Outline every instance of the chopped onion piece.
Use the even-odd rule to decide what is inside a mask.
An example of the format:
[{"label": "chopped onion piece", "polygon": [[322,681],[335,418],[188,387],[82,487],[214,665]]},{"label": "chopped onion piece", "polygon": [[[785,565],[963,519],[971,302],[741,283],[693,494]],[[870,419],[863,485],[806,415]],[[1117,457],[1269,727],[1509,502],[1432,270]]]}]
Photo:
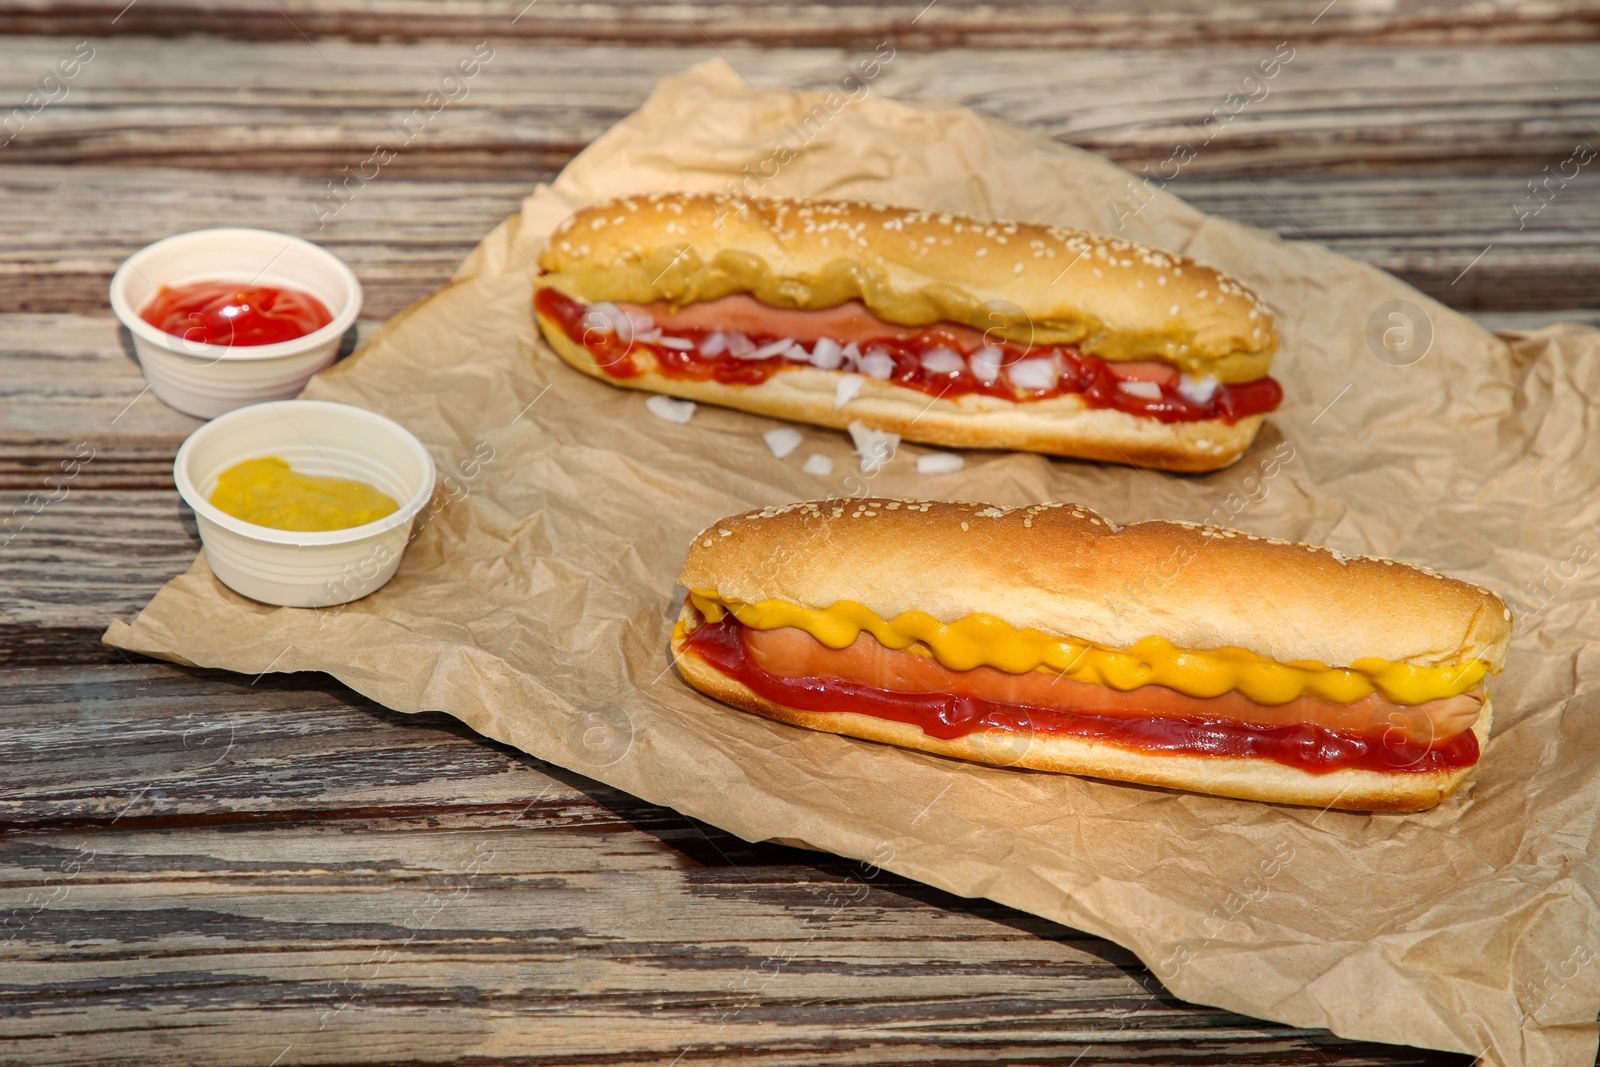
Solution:
[{"label": "chopped onion piece", "polygon": [[609,321],[618,340],[626,345],[631,345],[634,339],[634,328],[632,320],[619,309],[614,314],[609,316]]},{"label": "chopped onion piece", "polygon": [[815,476],[827,476],[831,474],[833,469],[833,462],[830,457],[820,454],[812,454],[806,461],[802,468],[803,472]]},{"label": "chopped onion piece", "polygon": [[970,356],[969,362],[973,375],[985,385],[991,385],[999,379],[1002,354],[999,348],[985,345]]},{"label": "chopped onion piece", "polygon": [[775,457],[781,459],[785,458],[799,447],[803,439],[799,431],[786,427],[780,427],[763,433],[763,440]]},{"label": "chopped onion piece", "polygon": [[848,404],[860,391],[864,384],[865,379],[858,375],[850,374],[841,378],[837,383],[834,401],[834,408],[839,409]]},{"label": "chopped onion piece", "polygon": [[693,401],[676,399],[660,394],[656,394],[649,397],[646,402],[647,409],[656,416],[666,421],[681,425],[689,423],[696,409],[696,405]]},{"label": "chopped onion piece", "polygon": [[626,318],[621,310],[616,304],[609,302],[600,302],[590,306],[581,323],[586,328],[609,334],[618,332],[617,322]]},{"label": "chopped onion piece", "polygon": [[714,357],[728,350],[728,337],[721,331],[714,331],[701,339],[698,346],[700,354],[707,357]]},{"label": "chopped onion piece", "polygon": [[916,468],[919,474],[935,474],[952,473],[962,470],[965,462],[962,456],[950,453],[930,453],[918,457],[916,461]]},{"label": "chopped onion piece", "polygon": [[922,354],[921,361],[925,371],[936,374],[954,374],[966,370],[966,362],[959,353],[947,347],[939,346],[930,349]]},{"label": "chopped onion piece", "polygon": [[656,328],[655,320],[647,313],[636,311],[626,311],[622,313],[632,325],[636,334],[641,334]]},{"label": "chopped onion piece", "polygon": [[681,351],[692,351],[696,348],[693,342],[683,338],[662,335],[655,343],[663,347]]},{"label": "chopped onion piece", "polygon": [[875,474],[892,459],[901,440],[900,435],[870,428],[860,419],[851,422],[847,428],[855,445],[855,449],[860,458],[860,469],[867,474]]},{"label": "chopped onion piece", "polygon": [[860,358],[860,368],[862,372],[875,379],[885,380],[891,377],[895,369],[895,361],[887,352],[881,349],[873,348]]},{"label": "chopped onion piece", "polygon": [[755,345],[741,331],[731,331],[726,334],[727,351],[733,356],[742,358],[755,349]]},{"label": "chopped onion piece", "polygon": [[1060,371],[1056,361],[1052,358],[1031,358],[1019,361],[1006,368],[1006,376],[1012,385],[1022,390],[1047,390],[1056,386],[1060,377]]},{"label": "chopped onion piece", "polygon": [[746,353],[735,353],[742,358],[752,360],[765,359],[785,353],[793,343],[793,338],[786,337],[754,349]]},{"label": "chopped onion piece", "polygon": [[783,354],[789,359],[801,362],[809,362],[811,357],[809,352],[798,342],[794,342]]},{"label": "chopped onion piece", "polygon": [[1161,387],[1155,382],[1124,380],[1118,382],[1118,390],[1131,395],[1150,400],[1160,400],[1162,396]]},{"label": "chopped onion piece", "polygon": [[812,364],[822,370],[834,370],[839,368],[844,360],[843,350],[837,342],[827,337],[822,337],[815,341],[811,357]]},{"label": "chopped onion piece", "polygon": [[861,353],[858,344],[852,341],[843,346],[842,353],[844,360],[844,365],[851,369],[857,368],[861,357]]},{"label": "chopped onion piece", "polygon": [[1221,384],[1213,375],[1205,375],[1196,380],[1185,374],[1180,376],[1176,389],[1180,395],[1196,405],[1208,405]]}]

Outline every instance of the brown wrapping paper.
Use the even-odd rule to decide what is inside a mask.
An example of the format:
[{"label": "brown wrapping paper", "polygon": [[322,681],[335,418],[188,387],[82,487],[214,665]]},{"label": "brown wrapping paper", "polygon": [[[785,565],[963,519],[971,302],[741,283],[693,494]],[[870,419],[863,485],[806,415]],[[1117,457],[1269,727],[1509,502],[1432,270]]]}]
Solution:
[{"label": "brown wrapping paper", "polygon": [[[273,609],[236,596],[213,579],[202,556],[107,642],[154,656],[241,672],[323,670],[393,709],[448,711],[488,736],[753,840],[783,838],[871,862],[961,895],[983,896],[1114,940],[1134,950],[1178,997],[1346,1036],[1479,1054],[1492,1064],[1593,1064],[1600,993],[1595,814],[1600,804],[1600,732],[1592,730],[1600,665],[1600,437],[1584,398],[1600,394],[1600,333],[1572,326],[1501,340],[1375,269],[1198,212],[1102,160],[956,108],[911,107],[873,98],[861,82],[832,94],[754,90],[715,62],[664,81],[640,111],[598,140],[482,243],[448,286],[390,321],[352,358],[314,380],[305,395],[366,406],[399,420],[426,441],[447,477],[395,580],[367,600],[328,611]],[[1456,796],[1427,814],[1375,816],[1278,807],[963,763],[774,724],[709,702],[679,680],[666,653],[678,571],[692,534],[719,517],[759,505],[831,495],[972,499],[1007,504],[1078,500],[1122,522],[1169,516],[1422,562],[1499,591],[1520,616],[1507,670],[1495,683],[1496,729],[1480,768]],[[1259,289],[1281,317],[1286,401],[1240,464],[1210,476],[1180,476],[1011,454],[970,453],[961,473],[919,476],[908,445],[875,477],[860,473],[845,435],[804,426],[801,450],[779,461],[761,441],[772,420],[702,406],[686,426],[649,414],[645,394],[606,387],[566,368],[537,340],[529,309],[531,264],[549,231],[576,206],[614,195],[660,189],[726,190],[858,198],[1114,232],[1218,264]],[[812,452],[835,460],[827,479],[801,473]]]}]

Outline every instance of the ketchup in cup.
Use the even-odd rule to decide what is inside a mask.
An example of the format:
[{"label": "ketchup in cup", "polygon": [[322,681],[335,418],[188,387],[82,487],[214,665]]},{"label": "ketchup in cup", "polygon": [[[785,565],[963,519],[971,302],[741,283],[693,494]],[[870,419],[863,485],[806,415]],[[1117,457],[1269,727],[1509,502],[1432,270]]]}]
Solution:
[{"label": "ketchup in cup", "polygon": [[332,321],[332,315],[320,300],[308,293],[293,289],[221,281],[192,283],[174,288],[163,286],[139,312],[141,318],[164,332],[192,342],[229,346],[256,346],[292,340],[314,332]]}]

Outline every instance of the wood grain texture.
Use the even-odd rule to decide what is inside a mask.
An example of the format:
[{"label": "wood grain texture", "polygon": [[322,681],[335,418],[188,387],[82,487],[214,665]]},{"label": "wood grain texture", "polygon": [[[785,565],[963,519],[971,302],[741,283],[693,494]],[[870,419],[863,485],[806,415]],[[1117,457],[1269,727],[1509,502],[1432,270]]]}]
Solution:
[{"label": "wood grain texture", "polygon": [[[287,175],[234,174],[222,181],[204,172],[169,169],[123,171],[112,167],[0,167],[0,188],[12,209],[0,216],[0,313],[105,313],[109,276],[131,251],[173,232],[231,223],[295,232],[323,244],[353,265],[365,288],[365,318],[380,321],[443,284],[468,252],[502,217],[515,212],[530,183],[387,179],[375,182],[320,231],[310,210],[321,187],[316,180]],[[1203,210],[1256,225],[1290,240],[1309,240],[1394,273],[1445,303],[1464,310],[1518,311],[1593,307],[1600,287],[1600,179],[1555,199],[1520,230],[1515,212],[1520,186],[1513,177],[1486,175],[1297,175],[1240,179],[1184,177],[1169,188]],[[27,352],[52,325],[30,326],[0,350],[29,376]],[[1135,214],[1126,233],[1149,240]],[[137,406],[123,420],[144,417]]]},{"label": "wood grain texture", "polygon": [[[0,39],[0,118],[86,36],[95,54],[68,86],[0,151],[0,747],[0,1062],[27,1064],[563,1063],[952,1064],[1464,1064],[1466,1058],[1342,1041],[1174,1001],[1130,955],[1103,941],[982,901],[962,900],[831,856],[738,840],[478,737],[447,716],[393,714],[320,675],[248,677],[173,667],[105,648],[97,638],[110,616],[131,614],[194,558],[196,530],[171,486],[171,456],[197,423],[151,398],[104,304],[109,274],[128,252],[169,233],[228,223],[290,230],[323,242],[354,266],[368,292],[363,331],[436,288],[484,233],[667,75],[720,52],[757,84],[828,88],[883,39],[898,50],[871,91],[908,100],[960,103],[1153,172],[1181,145],[1199,146],[1170,188],[1199,207],[1379,264],[1498,328],[1531,328],[1560,317],[1600,321],[1600,185],[1585,171],[1523,225],[1527,186],[1585,142],[1600,145],[1593,5],[1435,0],[1414,4],[1265,0],[1230,6],[1112,2],[705,3],[347,0],[0,0],[0,31],[58,35]],[[466,96],[429,120],[378,178],[319,230],[314,206],[481,41],[496,51]],[[1283,41],[1294,60],[1208,141],[1206,120]]]},{"label": "wood grain texture", "polygon": [[[380,141],[400,150],[382,175],[533,181],[553,173],[578,150],[637,106],[660,78],[721,55],[756,85],[833,90],[871,48],[854,50],[559,46],[489,41],[494,54],[409,136],[395,126],[414,111],[476,44],[371,45],[347,42],[205,43],[130,38],[94,40],[93,53],[57,100],[17,129],[5,152],[6,163],[151,165],[300,173],[326,181],[359,164]],[[1279,52],[1278,44],[1165,51],[1128,47],[1055,52],[1037,62],[1020,63],[1011,49],[894,54],[868,89],[895,99],[961,104],[1108,156],[1135,169],[1167,160],[1181,142],[1196,149],[1183,176],[1398,167],[1452,174],[1495,168],[1534,179],[1545,164],[1558,165],[1579,141],[1594,138],[1600,77],[1590,44],[1530,44],[1517,48],[1452,45],[1409,54],[1377,46],[1300,44],[1290,39],[1275,77],[1260,79],[1259,65]],[[0,92],[19,101],[78,43],[68,37],[0,41]]]},{"label": "wood grain texture", "polygon": [[1494,45],[1592,37],[1600,31],[1600,18],[1590,4],[1567,2],[1479,5],[1466,0],[1434,0],[1404,4],[1334,3],[1269,0],[1223,5],[1084,0],[1080,3],[897,0],[887,3],[698,2],[538,0],[458,0],[445,8],[418,0],[387,0],[365,5],[343,0],[229,0],[221,3],[180,0],[127,4],[122,0],[10,0],[0,5],[0,32],[23,34],[156,35],[215,34],[258,41],[332,37],[387,41],[474,40],[488,36],[547,41],[612,41],[698,45],[706,41],[816,47],[861,45],[892,37],[903,47],[926,49],[974,48],[1189,47],[1245,42],[1273,42],[1293,35],[1318,40],[1374,40],[1412,44],[1475,42]]},{"label": "wood grain texture", "polygon": [[[104,306],[104,282],[126,253],[173,231],[231,221],[288,230],[323,240],[353,263],[367,287],[370,314],[382,318],[438,285],[477,238],[592,138],[638,104],[658,78],[704,56],[692,50],[657,48],[538,49],[502,44],[459,102],[441,110],[342,208],[328,188],[362,165],[378,143],[397,144],[396,128],[465,52],[455,45],[215,44],[198,53],[179,41],[103,40],[63,100],[36,115],[4,150],[0,179],[12,209],[0,221],[0,311],[87,311]],[[1451,47],[1400,64],[1379,47],[1308,47],[1278,73],[1268,94],[1219,127],[1206,121],[1266,52],[1063,53],[1052,62],[1019,67],[1009,53],[971,52],[896,56],[872,90],[905,99],[961,102],[1115,158],[1136,173],[1169,174],[1180,145],[1195,153],[1167,187],[1208,211],[1313,240],[1386,268],[1456,307],[1509,310],[1585,306],[1600,283],[1600,186],[1586,173],[1535,199],[1528,184],[1562,168],[1579,143],[1599,142],[1600,78],[1584,47],[1531,45],[1519,50]],[[729,51],[728,56],[761,83],[832,87],[847,67],[849,54],[789,49],[759,55]],[[71,41],[0,42],[0,90],[22,95]],[[1140,57],[1157,68],[1148,84]]]},{"label": "wood grain texture", "polygon": [[479,739],[445,717],[387,713],[341,687],[294,676],[260,680],[147,663],[139,668],[17,671],[0,679],[0,758],[9,769],[0,843],[0,1006],[8,1063],[154,1062],[233,1063],[643,1063],[876,1064],[1008,1062],[1301,1064],[1450,1064],[1463,1058],[1344,1042],[1173,1000],[1130,955],[1100,940],[982,901],[961,900],[862,865],[773,844],[753,845]]}]

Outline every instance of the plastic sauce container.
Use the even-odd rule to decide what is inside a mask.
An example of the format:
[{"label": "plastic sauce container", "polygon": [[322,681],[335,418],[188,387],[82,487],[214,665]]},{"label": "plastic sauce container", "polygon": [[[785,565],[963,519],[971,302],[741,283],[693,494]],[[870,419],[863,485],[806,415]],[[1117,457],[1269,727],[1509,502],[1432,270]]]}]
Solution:
[{"label": "plastic sauce container", "polygon": [[[291,400],[257,404],[229,412],[194,431],[179,449],[174,466],[175,483],[182,498],[194,511],[208,563],[216,577],[234,591],[259,602],[288,607],[325,607],[354,601],[380,588],[393,576],[409,541],[415,518],[431,498],[435,483],[435,466],[423,443],[396,422],[364,409],[332,402]],[[208,501],[222,472],[242,461],[273,456],[284,459],[298,472],[358,480],[377,488],[400,504],[396,511],[377,521],[340,530],[321,532],[287,531],[253,524],[225,513]]]},{"label": "plastic sauce container", "polygon": [[[248,228],[219,228],[176,235],[151,244],[127,259],[111,278],[110,303],[118,319],[132,334],[136,354],[152,392],[166,404],[190,415],[209,419],[246,405],[295,397],[314,373],[334,362],[342,337],[360,314],[363,290],[353,272],[343,261],[319,246],[287,234]],[[174,288],[201,281],[221,281],[301,290],[319,299],[333,317],[327,325],[300,337],[272,344],[228,346],[189,340],[162,330],[141,318],[139,312],[163,286]]]}]

